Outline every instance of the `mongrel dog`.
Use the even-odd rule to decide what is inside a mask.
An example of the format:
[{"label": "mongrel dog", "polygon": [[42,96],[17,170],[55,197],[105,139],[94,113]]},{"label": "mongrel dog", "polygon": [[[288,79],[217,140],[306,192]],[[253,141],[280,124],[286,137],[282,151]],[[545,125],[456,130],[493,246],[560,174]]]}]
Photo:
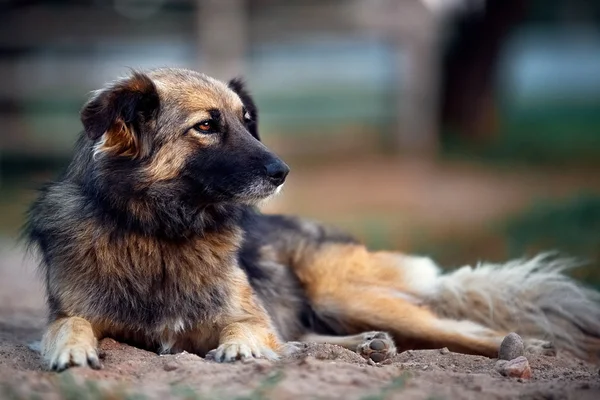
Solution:
[{"label": "mongrel dog", "polygon": [[225,83],[186,69],[159,69],[145,73],[135,72],[97,92],[80,112],[84,128],[72,160],[62,178],[44,188],[30,210],[26,230],[30,242],[41,252],[50,322],[42,341],[42,353],[49,367],[59,370],[72,366],[100,367],[97,350],[98,339],[109,337],[163,353],[184,351],[211,356],[218,362],[250,357],[278,358],[292,341],[328,342],[348,348],[379,362],[401,349],[446,347],[453,351],[495,357],[504,335],[513,330],[524,336],[527,350],[548,355],[561,348],[583,358],[594,358],[600,348],[600,294],[583,287],[560,272],[573,263],[543,256],[501,265],[481,265],[443,274],[430,259],[389,252],[372,252],[347,235],[316,223],[292,217],[259,214],[253,205],[277,192],[286,179],[289,167],[260,142],[256,106],[240,80]]}]

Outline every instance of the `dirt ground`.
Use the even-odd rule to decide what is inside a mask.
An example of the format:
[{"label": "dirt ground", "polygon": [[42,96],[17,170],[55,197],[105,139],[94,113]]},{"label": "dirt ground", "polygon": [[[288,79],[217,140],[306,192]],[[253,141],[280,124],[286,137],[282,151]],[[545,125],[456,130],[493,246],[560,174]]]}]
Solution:
[{"label": "dirt ground", "polygon": [[[0,399],[168,399],[264,399],[318,398],[361,399],[522,399],[600,399],[600,368],[563,355],[556,357],[528,357],[533,376],[528,380],[503,377],[495,368],[496,360],[435,350],[403,352],[383,366],[372,365],[353,352],[331,345],[309,345],[294,355],[278,362],[257,361],[227,365],[217,364],[186,353],[163,357],[106,339],[101,344],[104,368],[99,371],[76,369],[59,374],[43,371],[37,352],[29,345],[40,339],[44,323],[43,295],[32,260],[27,259],[9,235],[0,240]],[[517,170],[487,171],[457,164],[439,166],[408,162],[395,163],[367,160],[337,165],[324,170],[301,170],[291,175],[284,194],[268,206],[267,211],[290,212],[344,224],[344,218],[358,218],[364,210],[376,210],[378,215],[390,215],[390,223],[398,227],[395,244],[409,243],[414,226],[427,227],[434,232],[460,231],[478,226],[526,206],[536,197],[562,197],[581,189],[598,191],[598,182],[582,171],[535,172],[523,173]]]},{"label": "dirt ground", "polygon": [[43,295],[31,261],[23,261],[23,252],[6,242],[0,243],[3,259],[0,270],[0,399],[197,399],[472,399],[600,399],[600,368],[566,356],[552,357],[528,356],[533,375],[530,380],[503,377],[495,368],[496,360],[436,350],[403,352],[384,365],[373,365],[355,353],[333,345],[308,345],[292,356],[277,362],[261,360],[225,365],[208,361],[189,353],[161,356],[106,339],[101,344],[104,368],[100,371],[76,369],[58,374],[42,370],[38,353],[32,345],[40,339],[44,323]]}]

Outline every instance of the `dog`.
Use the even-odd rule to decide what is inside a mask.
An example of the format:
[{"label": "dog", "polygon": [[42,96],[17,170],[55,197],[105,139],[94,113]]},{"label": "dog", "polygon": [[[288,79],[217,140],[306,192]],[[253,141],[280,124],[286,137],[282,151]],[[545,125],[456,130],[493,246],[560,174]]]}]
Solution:
[{"label": "dog", "polygon": [[257,357],[274,360],[297,348],[298,342],[330,343],[346,347],[377,363],[403,350],[447,347],[450,351],[495,357],[505,334],[514,331],[523,336],[527,351],[553,356],[560,349],[587,359],[595,357],[600,349],[600,295],[562,273],[575,262],[542,254],[531,259],[512,261],[503,265],[482,264],[444,273],[430,258],[370,249],[336,228],[292,216],[261,214],[256,205],[277,193],[285,181],[290,168],[260,141],[257,106],[242,79],[223,82],[192,70],[167,68],[133,72],[95,92],[81,110],[82,132],[76,144],[72,160],[60,178],[42,188],[28,213],[24,231],[30,245],[40,256],[49,312],[48,326],[42,338],[41,349],[47,368],[59,371],[71,367],[101,368],[97,346],[104,336],[160,353],[191,352],[221,362]]}]

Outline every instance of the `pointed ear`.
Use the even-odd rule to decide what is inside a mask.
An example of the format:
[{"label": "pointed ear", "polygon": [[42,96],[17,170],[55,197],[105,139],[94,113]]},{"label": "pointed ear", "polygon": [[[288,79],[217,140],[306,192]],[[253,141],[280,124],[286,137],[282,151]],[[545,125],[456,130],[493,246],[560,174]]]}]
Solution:
[{"label": "pointed ear", "polygon": [[141,137],[141,129],[143,124],[156,117],[159,106],[159,97],[155,86],[151,79],[145,74],[134,72],[130,77],[119,81],[107,88],[100,91],[85,104],[80,114],[85,131],[89,139],[96,140],[105,135],[103,150],[110,150],[117,154],[136,157],[141,156],[148,150],[144,144],[147,140]]},{"label": "pointed ear", "polygon": [[229,80],[228,87],[235,92],[239,96],[243,103],[246,110],[250,115],[250,120],[247,124],[249,132],[257,139],[260,140],[260,137],[258,131],[258,112],[257,107],[252,97],[249,92],[246,88],[244,81],[240,77]]}]

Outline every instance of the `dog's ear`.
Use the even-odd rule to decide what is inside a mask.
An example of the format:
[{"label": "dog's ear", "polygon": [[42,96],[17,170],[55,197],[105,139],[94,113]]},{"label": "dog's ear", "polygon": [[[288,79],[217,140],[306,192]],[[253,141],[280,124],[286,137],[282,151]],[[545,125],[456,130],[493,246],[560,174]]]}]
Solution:
[{"label": "dog's ear", "polygon": [[85,132],[90,139],[95,140],[105,135],[103,149],[122,155],[133,157],[142,157],[149,152],[149,138],[142,137],[141,130],[142,125],[155,117],[159,107],[159,97],[155,86],[151,79],[145,74],[134,72],[130,77],[119,81],[107,88],[100,91],[86,103],[80,113]]},{"label": "dog's ear", "polygon": [[249,92],[246,88],[244,81],[240,77],[229,80],[228,87],[236,93],[240,98],[250,117],[250,119],[247,123],[248,130],[256,139],[261,140],[258,131],[258,112],[257,107],[252,97]]}]

